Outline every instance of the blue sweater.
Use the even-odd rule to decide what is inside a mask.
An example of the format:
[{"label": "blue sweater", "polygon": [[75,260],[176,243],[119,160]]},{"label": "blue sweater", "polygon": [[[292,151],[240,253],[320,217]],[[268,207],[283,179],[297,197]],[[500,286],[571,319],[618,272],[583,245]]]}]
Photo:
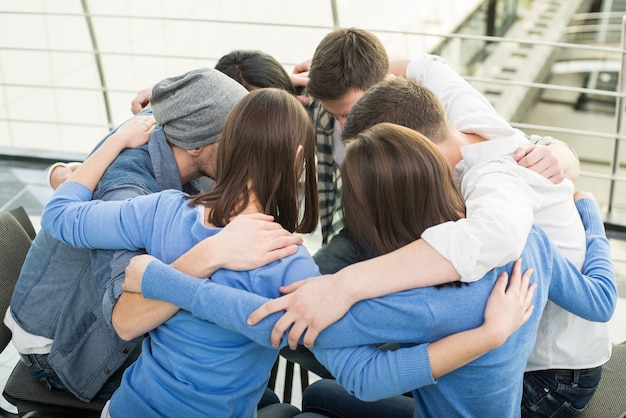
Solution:
[{"label": "blue sweater", "polygon": [[[141,357],[124,376],[122,385],[111,400],[111,416],[151,416],[176,412],[188,416],[252,416],[268,378],[268,373],[278,352],[269,346],[269,333],[275,317],[267,319],[255,328],[245,326],[245,318],[262,303],[278,295],[277,286],[317,274],[317,267],[303,248],[295,255],[250,272],[217,271],[210,281],[191,278],[163,264],[171,262],[201,239],[218,231],[204,227],[198,211],[187,206],[180,192],[167,192],[120,202],[88,201],[92,194],[80,184],[68,183],[60,187],[43,214],[42,226],[69,245],[108,248],[143,248],[164,262],[151,262],[144,275],[143,290],[145,297],[166,300],[185,309],[151,332],[144,344]],[[482,322],[485,303],[500,272],[512,270],[510,264],[493,270],[480,280],[462,288],[423,288],[360,302],[341,320],[323,332],[318,339],[314,353],[349,391],[366,400],[383,398],[413,390],[417,416],[518,416],[525,364],[533,346],[541,309],[500,347],[433,383],[425,344],[450,334],[479,326]],[[536,308],[542,308],[548,299],[588,320],[609,321],[615,306],[616,292],[609,248],[597,206],[593,201],[583,199],[577,202],[587,234],[587,256],[582,274],[560,254],[541,229],[534,226],[523,253],[524,268],[534,267],[533,279],[539,284],[534,301]],[[396,351],[382,353],[368,343],[395,341],[414,345]]]},{"label": "blue sweater", "polygon": [[[314,354],[337,378],[338,383],[363,400],[374,400],[400,394],[412,390],[416,404],[415,416],[424,417],[510,417],[519,416],[523,374],[526,362],[534,344],[540,314],[548,298],[564,308],[588,320],[609,321],[614,310],[617,295],[609,248],[597,206],[593,201],[585,199],[576,202],[587,233],[587,255],[582,274],[562,256],[540,228],[533,227],[522,256],[524,270],[530,267],[536,269],[532,280],[539,284],[534,299],[535,310],[530,320],[508,339],[506,343],[471,363],[439,379],[434,386],[425,344],[457,332],[481,326],[486,301],[501,271],[511,272],[512,263],[491,271],[480,280],[462,288],[430,288],[416,289],[358,303],[339,321],[321,333],[313,350]],[[169,301],[201,317],[248,336],[262,346],[268,346],[271,329],[279,314],[273,315],[254,327],[245,325],[246,317],[268,299],[260,296],[189,277],[161,263],[152,262],[145,271],[142,289],[145,297]],[[415,345],[392,352],[383,353],[366,344],[394,341]]]},{"label": "blue sweater", "polygon": [[[268,382],[271,368],[278,354],[277,349],[260,347],[245,336],[192,316],[189,312],[181,310],[162,325],[150,332],[149,337],[144,340],[140,357],[124,374],[121,386],[112,396],[109,413],[113,417],[152,417],[162,416],[207,417],[250,417],[256,415],[256,407]],[[169,264],[202,239],[219,232],[219,228],[205,228],[199,211],[188,206],[181,191],[169,191],[128,200],[111,202],[89,201],[91,193],[79,183],[68,183],[61,186],[47,206],[42,219],[42,226],[69,245],[90,248],[126,249],[130,250],[144,248],[151,254]],[[297,253],[259,269],[242,272],[219,270],[212,277],[213,282],[256,293],[272,299],[279,296],[278,286],[319,274],[317,267],[303,246]],[[65,204],[73,201],[86,203]]]}]

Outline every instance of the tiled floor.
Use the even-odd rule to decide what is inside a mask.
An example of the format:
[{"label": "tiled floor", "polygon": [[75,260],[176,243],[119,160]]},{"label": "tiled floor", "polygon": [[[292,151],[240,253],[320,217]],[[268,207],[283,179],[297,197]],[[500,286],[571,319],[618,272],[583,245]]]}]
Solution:
[{"label": "tiled floor", "polygon": [[[28,162],[16,160],[0,160],[0,211],[20,206],[24,207],[31,217],[36,229],[39,229],[39,221],[42,209],[46,201],[50,198],[52,191],[47,185],[45,176],[46,164]],[[626,240],[611,239],[611,244],[615,269],[618,276],[618,291],[620,296],[616,311],[612,319],[609,323],[612,341],[616,343],[626,341]],[[11,345],[8,350],[0,355],[0,386],[18,360],[18,359]],[[313,253],[319,246],[321,239],[318,233],[305,236],[305,245]],[[292,397],[292,403],[299,407],[301,397],[298,373],[294,377],[294,387]],[[13,407],[0,397],[0,406],[10,411]],[[279,376],[277,380],[277,393],[281,394],[283,378]],[[316,376],[311,375],[310,380],[316,380]]]}]

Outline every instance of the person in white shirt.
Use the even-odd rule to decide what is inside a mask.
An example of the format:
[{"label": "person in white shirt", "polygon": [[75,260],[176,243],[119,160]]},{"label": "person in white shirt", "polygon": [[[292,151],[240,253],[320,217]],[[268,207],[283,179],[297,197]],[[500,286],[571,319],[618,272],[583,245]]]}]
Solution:
[{"label": "person in white shirt", "polygon": [[[421,239],[387,255],[349,266],[335,274],[284,289],[288,293],[302,287],[294,293],[265,305],[250,318],[254,324],[268,313],[286,308],[287,312],[276,324],[275,335],[280,336],[288,326],[295,323],[288,338],[295,342],[306,329],[304,344],[312,345],[319,330],[343,315],[345,308],[360,300],[402,290],[457,280],[474,281],[491,269],[517,258],[533,223],[541,225],[567,258],[580,269],[585,257],[584,231],[573,201],[573,183],[568,180],[555,184],[538,174],[516,164],[512,153],[528,139],[498,115],[485,98],[470,86],[440,57],[425,54],[418,59],[406,62],[404,78],[384,81],[369,89],[353,107],[345,125],[344,138],[348,138],[378,122],[393,122],[419,131],[431,139],[444,154],[455,171],[467,206],[467,218],[457,222],[448,222],[425,230]],[[601,366],[610,358],[610,342],[606,324],[585,321],[550,303],[544,311],[535,348],[528,362],[522,408],[523,416],[552,416],[557,411],[565,409],[574,414],[582,410],[593,394],[601,376]],[[377,280],[383,276],[391,279],[384,281]],[[367,243],[359,243],[361,248],[366,248]],[[580,335],[590,335],[583,340]]]}]

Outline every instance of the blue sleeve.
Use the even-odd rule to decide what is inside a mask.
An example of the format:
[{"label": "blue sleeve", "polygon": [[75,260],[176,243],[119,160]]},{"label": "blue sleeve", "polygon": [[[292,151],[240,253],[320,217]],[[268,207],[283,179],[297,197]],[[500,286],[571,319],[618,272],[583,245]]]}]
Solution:
[{"label": "blue sleeve", "polygon": [[[201,281],[178,271],[168,265],[154,260],[147,268],[143,275],[142,290],[144,297],[162,300],[172,303],[190,312],[196,317],[213,322],[224,328],[237,332],[263,346],[271,347],[270,337],[274,324],[285,311],[280,311],[269,316],[253,327],[246,325],[249,314],[271,299],[244,290],[232,288],[206,280]],[[417,289],[359,302],[341,319],[322,332],[316,340],[315,347],[332,348],[390,342],[409,343],[419,341],[428,341],[432,339],[429,325],[432,314],[419,289]],[[286,334],[281,341],[280,348],[287,345]],[[309,276],[298,272],[301,279]]]},{"label": "blue sleeve", "polygon": [[356,397],[365,401],[374,401],[400,395],[420,387],[437,383],[432,376],[427,348],[429,344],[423,344],[412,347],[404,348],[393,351],[381,351],[372,346],[363,346],[332,349],[322,349],[315,346],[312,351],[317,359],[333,374],[339,384]]},{"label": "blue sleeve", "polygon": [[[142,295],[147,298],[166,301],[192,313],[195,317],[213,322],[227,329],[240,333],[260,345],[271,347],[270,334],[274,323],[280,316],[279,312],[267,318],[260,324],[254,327],[248,326],[246,322],[248,316],[254,309],[271,299],[248,291],[229,287],[221,284],[217,284],[210,280],[202,280],[187,275],[160,261],[156,260],[148,265],[143,275],[142,282]],[[280,274],[282,278],[282,284],[288,284],[292,282],[319,275],[319,269],[310,256],[301,252],[301,255],[288,257],[280,262],[286,266],[281,270],[275,273],[275,269],[267,271],[273,274]],[[275,281],[265,278],[262,273],[253,279],[254,292],[278,294],[278,290]],[[265,289],[270,283],[276,289]],[[285,337],[281,346],[287,346]]]},{"label": "blue sleeve", "polygon": [[586,257],[581,273],[569,262],[563,258],[560,263],[555,263],[549,290],[549,298],[559,306],[589,321],[604,322],[610,320],[615,309],[617,298],[617,291],[609,244],[605,234],[601,216],[597,205],[592,199],[579,199],[575,204],[581,216],[586,233],[587,245]]},{"label": "blue sleeve", "polygon": [[69,183],[61,184],[44,209],[41,222],[42,226],[56,238],[68,245],[79,248],[124,249],[135,250],[147,247],[146,243],[150,241],[149,234],[153,228],[150,219],[154,219],[154,211],[157,205],[146,205],[141,202],[133,200],[103,202],[97,200],[91,201],[91,191],[80,183]]}]

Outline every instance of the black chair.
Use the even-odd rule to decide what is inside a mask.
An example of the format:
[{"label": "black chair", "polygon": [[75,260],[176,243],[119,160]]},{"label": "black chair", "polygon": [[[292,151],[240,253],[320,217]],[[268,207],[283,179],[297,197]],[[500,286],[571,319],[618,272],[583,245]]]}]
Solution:
[{"label": "black chair", "polygon": [[593,397],[585,409],[577,418],[622,418],[626,417],[626,344],[613,345],[611,358],[603,367],[602,377],[599,385]]},{"label": "black chair", "polygon": [[[283,403],[291,403],[293,388],[293,380],[295,363],[289,360],[283,358],[285,362],[285,367],[284,382],[282,398],[281,397]],[[281,356],[279,356],[276,360],[272,368],[268,385],[271,390],[275,391],[278,372]],[[309,384],[309,379],[308,370],[298,364],[300,375],[301,389],[303,393]]]},{"label": "black chair", "polygon": [[[19,417],[60,418],[82,418],[99,417],[106,401],[97,400],[87,403],[79,400],[71,394],[56,390],[50,390],[38,381],[31,377],[20,360],[10,375],[2,394],[9,402],[17,407]],[[35,233],[32,224],[22,207],[14,210],[0,213],[0,311],[3,315],[9,306],[12,294],[23,263]],[[11,339],[11,331],[2,323],[0,327],[0,350],[4,349],[9,343]]]},{"label": "black chair", "polygon": [[23,207],[20,206],[16,208],[8,211],[13,217],[17,219],[20,224],[28,235],[30,237],[31,241],[35,239],[36,233],[29,216]]}]

